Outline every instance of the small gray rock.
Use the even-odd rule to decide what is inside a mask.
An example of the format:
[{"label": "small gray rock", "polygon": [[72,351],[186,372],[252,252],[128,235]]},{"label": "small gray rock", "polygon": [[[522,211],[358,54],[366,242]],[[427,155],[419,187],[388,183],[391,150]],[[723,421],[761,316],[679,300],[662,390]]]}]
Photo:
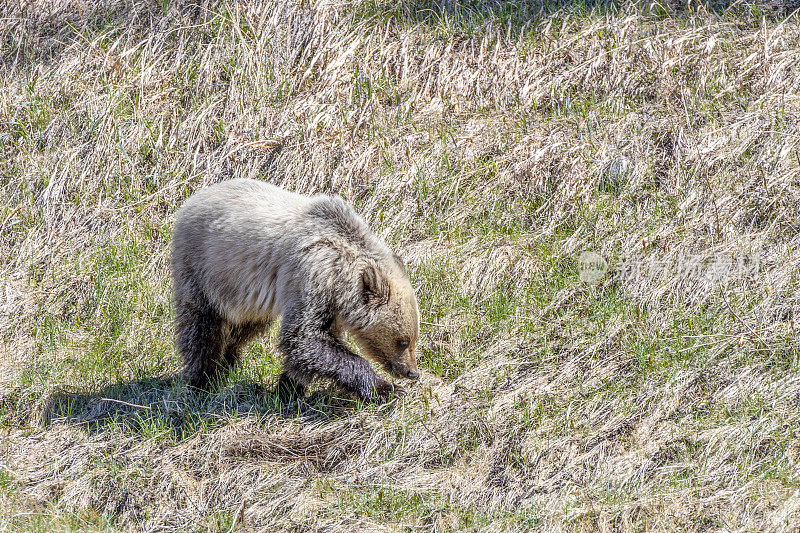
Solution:
[{"label": "small gray rock", "polygon": [[634,163],[624,156],[617,156],[612,158],[607,162],[603,166],[598,184],[598,189],[603,192],[618,194],[627,183],[634,169]]}]

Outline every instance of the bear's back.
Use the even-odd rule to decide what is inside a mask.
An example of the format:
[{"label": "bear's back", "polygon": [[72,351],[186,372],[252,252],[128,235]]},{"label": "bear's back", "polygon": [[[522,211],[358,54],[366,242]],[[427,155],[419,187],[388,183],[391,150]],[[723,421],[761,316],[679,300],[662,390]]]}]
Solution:
[{"label": "bear's back", "polygon": [[238,321],[261,314],[275,314],[296,288],[296,280],[313,273],[318,274],[340,275],[331,269],[342,249],[320,243],[340,243],[360,257],[386,254],[389,250],[369,229],[361,217],[341,198],[326,195],[304,196],[258,180],[237,179],[218,183],[202,189],[190,197],[178,212],[173,237],[173,268],[177,295],[185,280],[191,284],[190,289],[197,289],[225,315]]}]

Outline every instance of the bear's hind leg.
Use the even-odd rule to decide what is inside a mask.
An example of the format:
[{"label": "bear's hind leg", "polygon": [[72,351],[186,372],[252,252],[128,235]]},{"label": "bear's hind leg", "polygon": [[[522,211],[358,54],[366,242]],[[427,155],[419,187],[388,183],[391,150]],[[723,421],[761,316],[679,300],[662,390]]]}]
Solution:
[{"label": "bear's hind leg", "polygon": [[188,303],[179,303],[177,307],[176,334],[176,345],[184,360],[184,374],[191,386],[202,389],[208,389],[210,383],[226,366],[223,360],[224,355],[223,351],[227,345],[230,328],[229,324],[208,305],[199,305]]}]

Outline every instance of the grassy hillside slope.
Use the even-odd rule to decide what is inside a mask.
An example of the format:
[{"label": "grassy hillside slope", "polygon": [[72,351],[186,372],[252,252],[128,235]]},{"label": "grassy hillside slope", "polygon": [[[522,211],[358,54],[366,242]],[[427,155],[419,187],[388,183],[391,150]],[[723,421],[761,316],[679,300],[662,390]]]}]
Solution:
[{"label": "grassy hillside slope", "polygon": [[[356,1],[57,0],[0,3],[0,530],[405,530],[578,530],[654,529],[788,531],[800,528],[800,366],[794,314],[800,310],[800,20],[798,14],[740,4],[659,6],[388,0]],[[335,192],[351,202],[407,262],[422,310],[421,379],[406,396],[381,405],[360,405],[321,382],[305,401],[282,407],[271,393],[280,365],[273,337],[254,344],[225,387],[212,394],[193,393],[174,377],[180,365],[172,346],[168,248],[175,209],[202,185],[235,177],[259,178],[302,192]],[[610,270],[595,284],[581,281],[580,253],[600,253]]]}]

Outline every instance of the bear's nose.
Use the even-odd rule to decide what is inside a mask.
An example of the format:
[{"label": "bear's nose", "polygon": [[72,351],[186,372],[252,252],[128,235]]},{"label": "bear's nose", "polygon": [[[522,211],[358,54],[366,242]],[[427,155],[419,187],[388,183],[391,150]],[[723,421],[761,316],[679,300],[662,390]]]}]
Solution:
[{"label": "bear's nose", "polygon": [[412,379],[418,379],[420,375],[418,371],[413,370],[409,370],[407,374],[407,378]]}]

